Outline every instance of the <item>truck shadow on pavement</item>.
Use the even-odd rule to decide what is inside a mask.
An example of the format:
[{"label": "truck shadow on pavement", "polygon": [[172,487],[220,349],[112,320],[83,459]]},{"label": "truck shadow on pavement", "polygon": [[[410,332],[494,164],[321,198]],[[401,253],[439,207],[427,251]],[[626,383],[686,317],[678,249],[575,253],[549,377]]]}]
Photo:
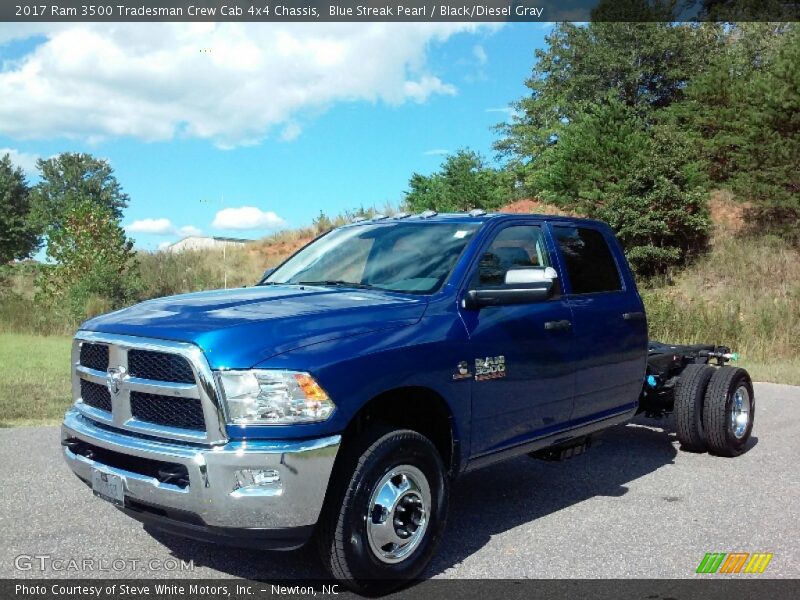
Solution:
[{"label": "truck shadow on pavement", "polygon": [[[431,564],[422,575],[426,578],[433,577],[455,566],[484,547],[493,537],[596,496],[620,497],[628,492],[628,483],[673,463],[678,451],[671,419],[656,421],[637,417],[631,424],[614,428],[601,435],[586,454],[561,462],[548,462],[524,456],[464,475],[451,489],[450,510],[447,529],[440,547]],[[176,558],[194,561],[195,568],[207,568],[238,577],[265,581],[294,579],[303,580],[329,579],[311,546],[292,552],[273,552],[228,548],[187,540],[153,530],[148,530],[153,537],[168,548]],[[752,438],[749,447],[757,441]]]}]

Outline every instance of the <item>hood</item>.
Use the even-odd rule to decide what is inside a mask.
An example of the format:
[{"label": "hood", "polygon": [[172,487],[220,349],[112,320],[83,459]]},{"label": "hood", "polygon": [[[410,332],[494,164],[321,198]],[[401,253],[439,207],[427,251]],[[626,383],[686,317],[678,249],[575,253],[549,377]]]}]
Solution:
[{"label": "hood", "polygon": [[106,333],[166,339],[194,343],[204,350],[212,368],[248,368],[275,355],[318,342],[416,323],[422,316],[427,305],[426,299],[372,290],[352,290],[332,288],[274,285],[196,293],[156,299],[90,319],[80,329]]}]

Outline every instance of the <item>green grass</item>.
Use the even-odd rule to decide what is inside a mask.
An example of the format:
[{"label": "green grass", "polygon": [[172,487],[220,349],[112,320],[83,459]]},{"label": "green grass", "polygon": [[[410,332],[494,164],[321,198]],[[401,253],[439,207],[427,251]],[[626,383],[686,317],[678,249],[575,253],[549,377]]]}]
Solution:
[{"label": "green grass", "polygon": [[70,366],[70,338],[65,336],[48,337],[24,334],[0,333],[0,427],[33,424],[46,424],[58,422],[71,402]]},{"label": "green grass", "polygon": [[647,311],[651,339],[675,343],[715,343],[729,346],[768,381],[787,374],[796,384],[800,375],[798,367],[800,363],[800,252],[773,238],[730,237],[716,241],[709,252],[676,276],[670,284],[642,290]]},{"label": "green grass", "polygon": [[778,383],[800,386],[800,358],[776,360],[768,363],[758,362],[747,360],[743,360],[733,364],[747,369],[754,381]]}]

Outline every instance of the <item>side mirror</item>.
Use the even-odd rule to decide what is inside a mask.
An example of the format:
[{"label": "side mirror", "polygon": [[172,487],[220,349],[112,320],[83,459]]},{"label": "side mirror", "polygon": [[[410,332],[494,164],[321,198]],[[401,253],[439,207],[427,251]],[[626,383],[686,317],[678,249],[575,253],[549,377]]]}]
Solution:
[{"label": "side mirror", "polygon": [[264,283],[269,276],[275,271],[275,268],[269,268],[264,271],[264,272],[256,285],[260,285]]},{"label": "side mirror", "polygon": [[550,297],[554,289],[557,276],[555,269],[551,267],[527,267],[507,270],[503,287],[475,289],[467,291],[463,303],[465,309],[478,309],[482,307],[504,305],[528,303],[545,300]]}]

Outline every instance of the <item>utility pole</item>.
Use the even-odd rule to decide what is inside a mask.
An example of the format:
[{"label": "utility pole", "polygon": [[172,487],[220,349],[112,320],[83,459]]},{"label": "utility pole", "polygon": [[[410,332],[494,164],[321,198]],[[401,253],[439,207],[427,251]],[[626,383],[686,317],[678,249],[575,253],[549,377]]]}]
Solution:
[{"label": "utility pole", "polygon": [[[228,290],[227,289],[227,265],[226,258],[227,240],[223,244],[223,277],[224,289]],[[221,193],[220,204],[221,209],[224,205],[224,193]]]},{"label": "utility pole", "polygon": [[[227,289],[227,255],[226,251],[227,247],[227,241],[223,241],[222,249],[223,263],[223,283],[224,289]],[[224,193],[221,193],[220,198],[220,208],[222,209],[224,206]],[[211,200],[201,199],[199,203],[208,203],[212,202]]]}]

